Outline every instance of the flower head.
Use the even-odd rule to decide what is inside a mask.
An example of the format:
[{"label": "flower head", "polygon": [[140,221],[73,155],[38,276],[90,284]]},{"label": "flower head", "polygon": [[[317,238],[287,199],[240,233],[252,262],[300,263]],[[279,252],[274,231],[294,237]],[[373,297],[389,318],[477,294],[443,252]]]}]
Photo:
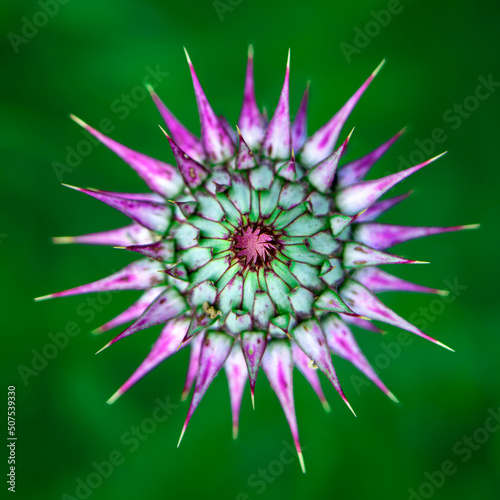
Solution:
[{"label": "flower head", "polygon": [[289,59],[287,64],[284,85],[274,114],[269,123],[256,105],[253,78],[253,53],[250,49],[246,77],[243,106],[236,130],[212,110],[188,57],[201,123],[201,138],[196,137],[181,124],[150,87],[150,91],[169,132],[166,136],[178,165],[173,166],[127,148],[74,117],[72,118],[129,164],[145,182],[152,192],[135,194],[74,188],[115,208],[133,220],[131,226],[75,237],[54,238],[55,243],[79,243],[116,246],[140,254],[140,258],[121,270],[101,280],[40,298],[59,297],[92,292],[119,290],[144,290],[140,298],[122,313],[99,328],[99,333],[133,322],[104,347],[153,325],[165,325],[146,359],[108,402],[113,402],[154,367],[183,347],[190,348],[190,360],[182,400],[194,389],[181,437],[190,419],[215,376],[224,366],[229,384],[233,421],[233,434],[237,434],[240,403],[248,379],[253,400],[257,375],[261,366],[284,409],[303,469],[294,405],[292,371],[294,366],[305,376],[325,408],[329,409],[318,378],[319,368],[349,407],[333,365],[331,354],[348,360],[393,400],[397,400],[380,379],[359,348],[349,325],[379,332],[370,320],[380,320],[442,345],[386,307],[375,294],[386,291],[445,292],[410,283],[377,268],[382,264],[421,264],[385,251],[390,247],[414,238],[476,226],[416,227],[376,223],[376,218],[407,197],[409,193],[380,201],[381,196],[401,181],[438,158],[379,179],[363,181],[370,168],[399,137],[402,131],[364,157],[339,167],[352,133],[336,148],[336,143],[350,113],[379,70],[380,65],[330,121],[308,138],[306,131],[308,88],[292,123],[289,111]]}]

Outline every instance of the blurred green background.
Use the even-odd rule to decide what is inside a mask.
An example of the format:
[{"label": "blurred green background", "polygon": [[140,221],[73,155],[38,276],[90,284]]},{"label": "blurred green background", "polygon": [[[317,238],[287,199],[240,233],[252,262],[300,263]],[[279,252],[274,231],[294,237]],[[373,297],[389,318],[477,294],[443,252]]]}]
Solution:
[{"label": "blurred green background", "polygon": [[[2,391],[15,384],[17,396],[17,494],[26,499],[114,498],[233,499],[498,498],[500,487],[498,287],[498,139],[500,83],[498,9],[495,2],[409,0],[293,2],[281,0],[228,0],[199,2],[62,0],[6,2],[0,8],[2,33],[1,126],[0,144],[2,149],[0,244],[3,312]],[[414,195],[382,220],[403,224],[444,225],[482,223],[480,230],[439,236],[399,246],[397,252],[432,264],[396,269],[397,275],[439,288],[455,287],[447,300],[418,294],[384,294],[384,302],[457,351],[452,353],[415,337],[408,345],[394,327],[384,336],[355,331],[359,342],[385,382],[403,403],[397,406],[340,360],[335,364],[345,391],[359,417],[355,420],[332,388],[322,383],[333,410],[327,415],[301,376],[295,376],[296,406],[307,471],[305,476],[286,450],[292,442],[283,412],[262,373],[257,384],[256,410],[252,412],[248,387],[243,402],[239,438],[232,441],[226,375],[218,375],[195,414],[179,449],[175,448],[188,406],[179,401],[187,365],[187,350],[166,361],[111,407],[104,403],[142,361],[159,330],[145,331],[94,357],[112,333],[99,338],[89,333],[133,302],[136,292],[124,292],[90,303],[85,295],[35,304],[32,298],[100,278],[134,260],[130,254],[107,248],[51,245],[50,236],[85,233],[124,225],[126,218],[100,203],[60,186],[60,182],[126,192],[146,190],[133,171],[103,146],[94,146],[70,166],[65,162],[70,148],[77,149],[86,135],[67,117],[71,112],[97,127],[104,118],[112,123],[112,137],[133,148],[171,162],[173,157],[157,125],[160,120],[141,83],[155,69],[158,93],[182,121],[198,134],[199,124],[190,78],[182,47],[186,46],[213,108],[235,124],[241,102],[248,43],[254,44],[256,89],[259,105],[273,112],[282,84],[287,51],[291,47],[291,109],[294,114],[307,81],[312,80],[308,130],[315,131],[340,107],[384,57],[388,62],[350,118],[343,135],[356,126],[348,158],[366,153],[408,124],[408,131],[369,175],[375,178],[446,150],[450,153],[403,184],[394,193],[415,189]],[[74,322],[78,333],[54,352],[51,339]],[[169,418],[158,424],[151,417],[167,415],[157,405],[170,399]]]}]

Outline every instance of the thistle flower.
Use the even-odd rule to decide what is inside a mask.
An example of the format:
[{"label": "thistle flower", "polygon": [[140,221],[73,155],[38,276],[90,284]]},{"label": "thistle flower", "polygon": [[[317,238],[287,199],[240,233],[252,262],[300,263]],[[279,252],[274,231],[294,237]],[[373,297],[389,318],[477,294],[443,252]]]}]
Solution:
[{"label": "thistle flower", "polygon": [[320,384],[318,369],[323,373],[350,409],[332,362],[332,354],[348,360],[392,399],[398,401],[373,370],[357,343],[349,325],[380,333],[370,320],[378,320],[406,330],[446,348],[385,306],[375,295],[385,291],[408,291],[442,294],[446,292],[410,283],[377,268],[383,264],[422,264],[385,251],[398,243],[424,236],[475,227],[416,227],[376,223],[377,217],[405,199],[410,193],[379,201],[382,196],[396,184],[440,157],[376,180],[363,180],[368,171],[401,135],[401,131],[366,156],[339,167],[352,133],[336,148],[345,121],[378,72],[382,63],[333,117],[309,138],[306,132],[308,87],[292,123],[289,112],[289,57],[282,91],[274,114],[270,121],[258,109],[254,94],[253,53],[250,46],[246,76],[243,105],[236,131],[225,118],[216,116],[205,95],[188,56],[201,125],[201,138],[196,137],[179,122],[150,86],[149,90],[170,134],[165,134],[176,160],[176,167],[129,149],[73,116],[74,120],[129,164],[145,182],[152,192],[135,194],[71,187],[121,211],[133,221],[129,226],[98,233],[53,239],[57,243],[78,243],[115,246],[140,254],[141,258],[106,278],[39,299],[113,290],[144,290],[139,299],[118,316],[97,329],[98,334],[133,321],[104,347],[153,325],[165,325],[146,359],[107,402],[111,403],[165,359],[187,346],[191,353],[182,399],[195,387],[179,443],[194,412],[214,378],[224,366],[227,375],[232,411],[233,435],[237,435],[242,395],[248,378],[252,402],[259,368],[263,369],[284,410],[303,470],[303,462],[294,407],[292,372],[294,365],[305,377],[328,412],[329,408]]}]

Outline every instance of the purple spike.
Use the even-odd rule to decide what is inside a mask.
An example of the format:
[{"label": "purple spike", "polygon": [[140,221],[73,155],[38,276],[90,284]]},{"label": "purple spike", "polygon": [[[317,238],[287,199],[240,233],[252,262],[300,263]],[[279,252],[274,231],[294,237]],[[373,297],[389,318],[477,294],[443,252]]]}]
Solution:
[{"label": "purple spike", "polygon": [[375,150],[361,158],[353,161],[340,168],[337,177],[338,188],[343,188],[363,180],[368,172],[373,166],[387,151],[405,131],[407,129],[404,128],[390,139],[375,149]]},{"label": "purple spike", "polygon": [[251,149],[256,150],[260,147],[264,134],[265,124],[264,119],[257,106],[255,96],[253,70],[253,48],[250,44],[248,54],[248,59],[244,91],[244,96],[242,108],[238,123],[239,128],[246,139]]},{"label": "purple spike", "polygon": [[149,372],[170,356],[176,352],[180,341],[185,334],[187,327],[187,322],[184,320],[172,320],[165,325],[159,337],[153,346],[149,354],[132,375],[109,399],[106,403],[112,404],[123,394],[127,391]]},{"label": "purple spike", "polygon": [[441,157],[443,153],[420,164],[382,178],[368,181],[362,181],[356,184],[346,187],[338,192],[336,198],[336,204],[342,213],[353,215],[367,208],[380,198],[383,194],[400,182],[415,172],[426,166]]},{"label": "purple spike", "polygon": [[128,193],[118,192],[106,191],[107,195],[119,197],[127,199],[147,201],[153,202],[164,203],[166,198],[156,193]]},{"label": "purple spike", "polygon": [[360,315],[374,320],[378,320],[408,331],[424,338],[449,350],[453,350],[429,336],[399,316],[385,305],[365,287],[352,279],[344,283],[340,291],[341,296],[352,309]]},{"label": "purple spike", "polygon": [[374,71],[358,90],[329,121],[305,142],[300,157],[301,162],[308,166],[312,166],[330,155],[333,151],[338,138],[345,123],[358,101],[381,68],[385,61],[385,59]]},{"label": "purple spike", "polygon": [[108,192],[94,189],[86,189],[64,184],[62,185],[86,194],[116,209],[148,229],[159,233],[163,233],[167,230],[171,216],[171,209],[164,204],[153,202],[131,199],[110,195]]},{"label": "purple spike", "polygon": [[316,187],[321,192],[326,192],[331,186],[333,182],[338,164],[346,149],[349,141],[354,129],[353,129],[341,146],[329,156],[312,167],[311,168],[307,176],[312,185]]},{"label": "purple spike", "polygon": [[415,284],[392,275],[375,267],[367,267],[356,271],[353,275],[353,279],[360,283],[372,292],[377,293],[391,291],[402,291],[426,293],[431,293],[441,295],[448,295],[448,292]]},{"label": "purple spike", "polygon": [[160,263],[147,259],[141,259],[130,264],[121,270],[107,277],[100,280],[64,291],[36,298],[36,301],[52,298],[105,291],[130,290],[143,290],[163,283],[164,279],[161,272],[164,268]]},{"label": "purple spike", "polygon": [[168,289],[163,292],[153,301],[139,318],[129,327],[113,339],[96,353],[97,354],[116,342],[139,331],[164,323],[178,316],[186,310],[187,306],[185,301],[182,296],[173,289]]},{"label": "purple spike", "polygon": [[428,262],[409,260],[396,255],[376,250],[361,243],[355,242],[347,242],[344,247],[344,267],[349,268],[359,268],[369,266],[375,266],[385,264],[427,264]]},{"label": "purple spike", "polygon": [[190,132],[187,128],[182,125],[157,95],[152,86],[147,85],[148,90],[164,121],[167,128],[175,141],[180,145],[181,149],[187,153],[190,157],[203,164],[206,159],[206,155],[201,142],[200,139]]},{"label": "purple spike", "polygon": [[263,356],[267,346],[267,335],[261,332],[246,332],[241,335],[241,347],[243,355],[247,365],[251,392],[252,404],[255,409],[254,396],[255,385],[259,367]]},{"label": "purple spike", "polygon": [[307,138],[307,111],[309,92],[309,81],[305,90],[291,129],[292,148],[297,151],[301,149],[305,142]]},{"label": "purple spike", "polygon": [[279,162],[276,166],[276,173],[280,176],[292,182],[296,182],[298,178],[302,176],[303,172],[299,166],[296,162],[295,155],[292,149],[292,154],[291,159],[287,161],[280,165]]},{"label": "purple spike", "polygon": [[167,198],[174,197],[182,190],[183,184],[182,179],[174,167],[161,161],[128,148],[111,139],[85,123],[74,115],[70,115],[73,120],[93,135],[100,141],[130,165],[153,191]]},{"label": "purple spike", "polygon": [[267,127],[260,151],[260,155],[267,158],[284,160],[290,158],[291,152],[291,130],[289,110],[289,79],[290,57],[289,51],[287,63],[285,78],[279,101],[272,119]]},{"label": "purple spike", "polygon": [[162,286],[156,286],[158,287],[151,288],[145,291],[137,301],[132,304],[132,305],[117,316],[92,332],[95,334],[99,334],[127,323],[135,320],[142,315],[147,308],[162,292],[166,290],[166,287]]},{"label": "purple spike", "polygon": [[305,468],[299,439],[298,428],[296,418],[293,394],[293,365],[290,346],[288,341],[284,340],[274,340],[269,343],[262,360],[262,366],[273,390],[276,394],[282,407],[289,425],[295,445],[302,470],[305,474]]},{"label": "purple spike", "polygon": [[228,381],[232,413],[232,418],[233,438],[236,440],[238,433],[239,416],[243,392],[248,378],[246,363],[239,345],[234,344],[230,354],[225,363],[225,369]]},{"label": "purple spike", "polygon": [[139,253],[145,256],[157,261],[166,263],[173,262],[174,250],[174,245],[173,240],[169,239],[163,239],[156,242],[144,245],[135,245],[124,247],[119,247],[127,250]]},{"label": "purple spike", "polygon": [[214,378],[223,366],[230,353],[234,340],[231,336],[221,333],[209,332],[205,337],[202,344],[199,363],[199,370],[196,379],[195,388],[191,402],[178,444],[179,446],[188,424],[194,412]]},{"label": "purple spike", "polygon": [[394,395],[383,383],[378,376],[361,351],[350,329],[343,322],[333,315],[329,315],[323,322],[323,328],[330,351],[335,354],[350,362],[368,378],[373,382],[389,397],[394,401],[399,402]]},{"label": "purple spike", "polygon": [[354,239],[367,245],[373,248],[382,250],[410,240],[426,236],[469,229],[475,229],[479,225],[465,225],[450,227],[420,227],[396,225],[386,224],[373,222],[358,224],[354,232]]},{"label": "purple spike", "polygon": [[200,117],[201,129],[201,139],[205,152],[212,163],[221,163],[231,158],[235,152],[235,146],[230,136],[221,124],[207,100],[196,74],[188,54],[186,50],[186,55],[191,74]]},{"label": "purple spike", "polygon": [[250,169],[256,167],[257,165],[254,154],[243,138],[240,130],[238,126],[239,145],[238,150],[236,156],[236,168],[240,170]]},{"label": "purple spike", "polygon": [[341,387],[337,376],[334,369],[324,333],[319,323],[315,320],[309,320],[299,324],[292,332],[292,336],[299,346],[304,352],[319,368],[323,372],[339,394],[350,410],[356,416],[352,408],[344,394]]},{"label": "purple spike", "polygon": [[344,323],[353,325],[359,328],[379,334],[385,334],[386,332],[382,330],[370,321],[362,318],[358,316],[351,316],[339,313],[339,317],[340,317]]},{"label": "purple spike", "polygon": [[151,232],[142,225],[134,223],[125,227],[106,231],[77,236],[54,237],[52,241],[56,244],[76,243],[85,244],[99,245],[120,246],[127,246],[131,244],[145,244],[153,242],[153,236]]},{"label": "purple spike", "polygon": [[164,131],[163,131],[169,142],[180,172],[187,186],[191,188],[194,187],[198,187],[208,175],[208,170],[202,165],[189,156],[183,151],[178,146],[168,134]]},{"label": "purple spike", "polygon": [[316,369],[312,368],[312,361],[295,342],[291,343],[293,361],[295,365],[303,375],[309,383],[317,395],[326,411],[330,412],[330,407],[324,395],[318,374]]},{"label": "purple spike", "polygon": [[376,219],[381,215],[404,200],[414,192],[412,190],[404,194],[391,198],[377,202],[372,205],[360,214],[356,222],[367,222],[372,221]]},{"label": "purple spike", "polygon": [[229,136],[235,145],[238,139],[238,134],[232,127],[228,120],[224,116],[220,115],[219,114],[218,118],[221,125],[226,132]]},{"label": "purple spike", "polygon": [[[187,398],[194,382],[199,369],[199,363],[201,348],[203,342],[204,336],[202,333],[193,337],[190,343],[190,356],[188,369],[185,383],[181,397],[181,401],[185,401]],[[184,339],[181,339],[180,347],[187,343],[181,341]]]}]

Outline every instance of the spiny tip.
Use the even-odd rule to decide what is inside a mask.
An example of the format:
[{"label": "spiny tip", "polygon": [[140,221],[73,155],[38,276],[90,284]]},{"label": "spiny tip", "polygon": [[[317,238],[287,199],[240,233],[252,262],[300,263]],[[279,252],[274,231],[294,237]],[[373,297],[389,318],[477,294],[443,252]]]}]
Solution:
[{"label": "spiny tip", "polygon": [[376,68],[372,73],[371,76],[374,78],[379,72],[382,68],[386,62],[386,61],[385,57],[379,64]]},{"label": "spiny tip", "polygon": [[65,244],[72,243],[76,240],[75,239],[74,237],[54,237],[53,236],[52,241],[54,244]]},{"label": "spiny tip", "polygon": [[349,141],[354,131],[355,127],[353,127],[346,139],[348,141]]},{"label": "spiny tip", "polygon": [[90,126],[87,124],[82,120],[75,115],[74,114],[70,114],[70,118],[79,125],[83,127],[83,128],[87,128]]},{"label": "spiny tip", "polygon": [[183,47],[184,49],[187,60],[189,66],[192,67],[192,63],[191,61],[188,53],[186,47]]},{"label": "spiny tip", "polygon": [[321,402],[324,409],[328,414],[331,410],[330,406],[327,400],[326,399],[322,399]]},{"label": "spiny tip", "polygon": [[185,390],[184,389],[181,395],[181,401],[185,401],[188,397],[189,393],[189,391]]},{"label": "spiny tip", "polygon": [[462,225],[461,228],[463,230],[467,230],[476,229],[480,227],[480,224],[471,224],[467,225]]},{"label": "spiny tip", "polygon": [[345,403],[348,407],[355,417],[357,417],[357,416],[352,407],[345,396],[343,395],[342,394],[342,398]]},{"label": "spiny tip", "polygon": [[167,138],[167,139],[171,139],[170,138],[169,134],[165,131],[161,125],[158,125],[161,130]]},{"label": "spiny tip", "polygon": [[123,394],[123,390],[119,389],[107,400],[107,404],[111,405],[112,404]]},{"label": "spiny tip", "polygon": [[49,294],[47,295],[34,298],[34,301],[38,302],[41,301],[49,299],[54,297],[56,295],[54,294]]},{"label": "spiny tip", "polygon": [[430,159],[423,163],[426,165],[430,163],[435,161],[445,155],[449,151],[444,151],[444,152]]},{"label": "spiny tip", "polygon": [[153,98],[157,95],[152,85],[148,82],[147,81],[145,85],[150,94]]},{"label": "spiny tip", "polygon": [[248,51],[248,57],[249,59],[253,59],[254,55],[254,49],[252,44],[249,44]]},{"label": "spiny tip", "polygon": [[61,183],[63,187],[64,186],[74,190],[81,191],[81,188],[71,185],[63,183]]},{"label": "spiny tip", "polygon": [[186,422],[183,427],[181,433],[177,446],[178,449],[179,447],[181,442],[184,435],[185,431],[187,427],[187,422]]},{"label": "spiny tip", "polygon": [[123,246],[113,246],[114,249],[127,249],[127,247]]},{"label": "spiny tip", "polygon": [[436,290],[436,292],[435,293],[441,296],[448,296],[450,292],[447,290]]},{"label": "spiny tip", "polygon": [[114,341],[111,341],[109,342],[96,352],[95,355],[99,354],[101,352],[110,346],[113,342]]},{"label": "spiny tip", "polygon": [[233,439],[237,439],[238,435],[238,425],[236,424],[234,424],[232,428],[232,431]]},{"label": "spiny tip", "polygon": [[392,401],[399,404],[400,402],[398,398],[389,390],[388,390],[386,394]]},{"label": "spiny tip", "polygon": [[303,473],[305,474],[306,472],[303,456],[302,451],[299,449],[298,448],[297,452],[301,468]]},{"label": "spiny tip", "polygon": [[455,350],[446,345],[439,341],[435,340],[434,339],[434,343],[452,352],[455,352]]},{"label": "spiny tip", "polygon": [[99,327],[93,330],[91,330],[91,334],[95,335],[99,335],[103,333],[104,333],[105,330],[102,330],[102,327]]},{"label": "spiny tip", "polygon": [[430,262],[426,261],[419,261],[414,260],[410,261],[410,263],[415,264],[430,264]]},{"label": "spiny tip", "polygon": [[251,389],[251,395],[252,407],[254,411],[255,409],[255,402],[254,391],[255,390]]},{"label": "spiny tip", "polygon": [[287,62],[287,70],[289,69],[290,65],[290,57],[291,51],[290,47],[288,51]]}]

